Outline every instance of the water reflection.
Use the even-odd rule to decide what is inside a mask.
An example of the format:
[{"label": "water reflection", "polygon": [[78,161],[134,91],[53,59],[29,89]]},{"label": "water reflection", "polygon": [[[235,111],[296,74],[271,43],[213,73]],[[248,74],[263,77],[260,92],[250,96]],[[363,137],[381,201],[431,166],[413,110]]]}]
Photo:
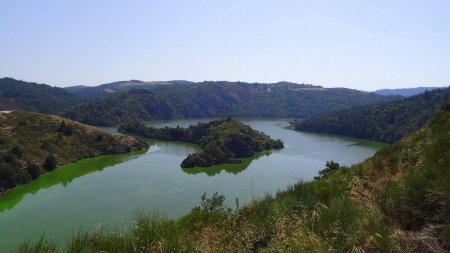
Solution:
[{"label": "water reflection", "polygon": [[182,168],[182,171],[186,173],[187,174],[194,175],[204,173],[210,177],[215,176],[219,174],[223,171],[230,174],[236,175],[240,173],[246,169],[253,161],[255,161],[264,156],[268,156],[272,153],[269,151],[265,151],[263,152],[259,152],[254,155],[254,156],[247,158],[245,158],[241,159],[243,163],[229,164],[230,163],[217,165],[211,167],[191,168]]},{"label": "water reflection", "polygon": [[144,150],[126,154],[112,155],[108,155],[85,159],[63,166],[52,172],[46,173],[30,183],[24,186],[17,187],[8,191],[5,196],[1,198],[0,212],[11,209],[27,195],[33,195],[40,191],[60,184],[66,187],[75,179],[97,171],[101,171],[106,168],[137,158],[147,152]]}]

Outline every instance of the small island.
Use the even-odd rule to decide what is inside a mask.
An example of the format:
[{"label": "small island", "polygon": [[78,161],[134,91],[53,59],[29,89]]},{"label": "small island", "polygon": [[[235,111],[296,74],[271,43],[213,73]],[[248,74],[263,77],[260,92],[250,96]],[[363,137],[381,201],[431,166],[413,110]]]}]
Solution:
[{"label": "small island", "polygon": [[264,133],[257,131],[246,125],[238,121],[228,118],[204,123],[199,123],[196,125],[192,125],[187,128],[176,127],[154,128],[145,126],[142,122],[136,121],[131,121],[121,125],[119,131],[123,133],[133,134],[147,138],[170,141],[179,141],[196,144],[202,147],[202,151],[187,156],[180,165],[184,168],[205,167],[226,163],[238,163],[242,162],[239,158],[249,157],[253,156],[256,152],[273,149],[280,149],[284,147],[281,140],[274,140]]}]

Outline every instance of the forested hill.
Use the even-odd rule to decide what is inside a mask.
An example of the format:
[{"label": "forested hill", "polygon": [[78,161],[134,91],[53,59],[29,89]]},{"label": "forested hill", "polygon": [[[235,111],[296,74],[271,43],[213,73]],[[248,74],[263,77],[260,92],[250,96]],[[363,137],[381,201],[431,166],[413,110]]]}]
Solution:
[{"label": "forested hill", "polygon": [[388,103],[363,106],[350,109],[330,114],[326,116],[315,119],[300,121],[295,122],[295,129],[301,131],[307,131],[336,134],[368,139],[390,143],[397,141],[416,130],[425,125],[433,116],[437,112],[444,106],[450,102],[450,87],[430,91],[401,100]]},{"label": "forested hill", "polygon": [[[82,97],[87,98],[96,98],[106,96],[114,93],[127,92],[133,89],[139,89],[152,90],[161,86],[188,86],[190,87],[202,84],[211,84],[226,85],[235,84],[234,82],[220,81],[212,81],[194,82],[183,80],[157,81],[150,81],[131,80],[127,81],[120,81],[109,83],[104,84],[96,86],[81,86],[83,85],[67,87],[65,89],[70,92],[74,93]],[[319,86],[307,84],[302,84],[287,82],[280,82],[276,83],[251,83],[253,85],[263,86],[267,88],[275,86],[279,87],[304,88],[323,88]],[[241,82],[236,82],[239,84],[245,84],[250,85],[250,83]]]},{"label": "forested hill", "polygon": [[339,88],[324,88],[317,86],[289,83],[263,84],[235,82],[204,82],[195,84],[163,85],[154,85],[146,89],[132,89],[125,93],[119,93],[96,99],[92,102],[71,108],[63,114],[64,116],[84,123],[96,125],[115,125],[130,119],[138,119],[142,120],[180,118],[219,117],[287,117],[312,118],[335,111],[361,105],[394,100],[397,97],[387,97],[351,89]]},{"label": "forested hill", "polygon": [[52,87],[48,85],[22,81],[10,78],[0,78],[0,110],[5,110],[20,109],[38,111],[43,111],[51,113],[57,113],[62,111],[73,105],[80,103],[83,100],[77,95],[70,93],[62,88]]},{"label": "forested hill", "polygon": [[132,89],[151,89],[157,86],[164,85],[181,85],[194,84],[193,82],[181,80],[163,81],[148,81],[132,80],[127,81],[120,81],[109,83],[104,84],[96,86],[81,86],[83,85],[67,87],[66,86],[65,90],[78,95],[83,98],[90,99],[106,96],[115,93],[123,92],[127,92]]},{"label": "forested hill", "polygon": [[148,146],[145,142],[129,136],[113,135],[109,133],[101,131],[96,128],[66,119],[52,115],[34,112],[20,112],[16,111],[11,113],[0,113],[0,194],[5,189],[14,187],[28,182],[43,173],[54,170],[58,166],[83,158],[107,154],[111,154],[124,153],[145,148]]}]

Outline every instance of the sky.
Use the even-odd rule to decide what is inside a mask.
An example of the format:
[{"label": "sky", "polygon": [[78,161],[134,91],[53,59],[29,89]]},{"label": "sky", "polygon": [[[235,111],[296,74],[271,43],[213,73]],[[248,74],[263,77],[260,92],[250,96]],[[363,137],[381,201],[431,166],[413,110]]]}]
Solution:
[{"label": "sky", "polygon": [[0,1],[0,77],[9,77],[57,86],[86,85],[97,85],[114,81],[136,79],[147,81],[156,80],[188,80],[192,81],[215,80],[258,82],[270,82],[287,81],[320,85],[327,87],[344,87],[367,90],[424,86],[448,86],[450,82],[450,0],[369,0],[365,1],[355,0],[304,1],[300,0],[141,0],[118,1],[114,0],[38,0]]}]

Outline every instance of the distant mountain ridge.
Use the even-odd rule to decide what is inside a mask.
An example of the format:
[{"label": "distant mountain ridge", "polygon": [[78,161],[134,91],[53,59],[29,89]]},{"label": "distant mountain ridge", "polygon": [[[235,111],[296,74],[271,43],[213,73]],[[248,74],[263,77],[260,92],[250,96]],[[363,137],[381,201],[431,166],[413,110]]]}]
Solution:
[{"label": "distant mountain ridge", "polygon": [[[159,86],[167,85],[186,86],[192,86],[202,84],[224,84],[222,85],[244,83],[246,82],[211,81],[194,82],[183,80],[157,81],[150,81],[130,80],[128,81],[120,81],[98,85],[99,86],[86,86],[82,85],[66,87],[64,89],[70,92],[78,95],[85,98],[95,98],[109,95],[113,93],[123,92],[127,92],[133,89],[153,89]],[[309,84],[300,84],[289,82],[283,81],[275,83],[251,83],[254,84],[269,86],[284,86],[294,88],[323,88],[322,86],[318,86]]]},{"label": "distant mountain ridge", "polygon": [[182,80],[160,81],[148,81],[132,80],[127,81],[120,81],[98,85],[99,86],[88,86],[82,85],[72,86],[64,88],[67,91],[88,99],[90,99],[109,95],[113,93],[122,92],[127,92],[132,89],[150,89],[155,86],[164,85],[178,85],[193,84],[193,82]]},{"label": "distant mountain ridge", "polygon": [[[140,83],[134,82],[121,82],[104,85],[100,89],[112,89],[114,94],[99,97],[88,103],[73,107],[65,112],[64,116],[87,124],[100,125],[115,125],[131,119],[147,120],[156,119],[217,117],[267,117],[290,118],[294,117],[307,118],[317,117],[331,112],[355,106],[392,101],[399,98],[393,96],[388,97],[361,91],[343,88],[325,88],[318,86],[285,82],[267,84],[238,82],[214,81],[208,81],[197,83],[187,83],[183,81],[177,85],[172,83],[152,85],[146,84],[144,89],[135,89],[129,87],[142,87]],[[117,92],[114,90],[128,90],[128,92]]]},{"label": "distant mountain ridge", "polygon": [[410,88],[390,89],[382,89],[374,91],[373,93],[381,95],[398,95],[406,97],[413,96],[418,94],[423,93],[428,90],[429,91],[434,90],[440,88],[446,88],[444,87],[418,87],[414,88]]},{"label": "distant mountain ridge", "polygon": [[218,117],[243,117],[298,118],[310,119],[332,112],[356,106],[392,101],[400,98],[400,96],[384,96],[357,90],[342,88],[325,88],[321,86],[288,82],[268,83],[256,83],[216,81],[191,82],[182,80],[145,82],[137,80],[121,81],[91,87],[80,85],[64,88],[52,87],[48,85],[21,81],[10,78],[2,78],[0,82],[0,110],[8,110],[15,109],[31,111],[39,111],[63,115],[67,117],[84,123],[98,125],[114,125],[130,119],[139,119],[143,120],[183,118]]}]

